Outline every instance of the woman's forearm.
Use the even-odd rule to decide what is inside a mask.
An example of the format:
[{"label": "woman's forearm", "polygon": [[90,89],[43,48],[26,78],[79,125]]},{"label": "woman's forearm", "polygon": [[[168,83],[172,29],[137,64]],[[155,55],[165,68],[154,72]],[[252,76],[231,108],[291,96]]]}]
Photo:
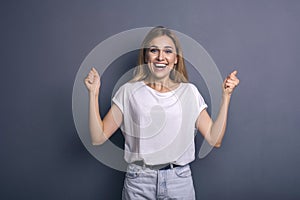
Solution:
[{"label": "woman's forearm", "polygon": [[213,123],[213,121],[209,115],[206,110],[202,111],[199,116],[196,123],[197,123],[197,127],[198,129],[210,145],[216,147],[220,147],[225,133],[226,128],[228,111],[230,102],[231,96],[234,90],[239,83],[239,79],[236,77],[237,73],[236,69],[228,76],[226,78],[223,83],[222,88],[223,91],[222,100],[219,112],[217,117],[215,121]]},{"label": "woman's forearm", "polygon": [[98,95],[91,92],[90,91],[89,98],[89,127],[92,143],[94,145],[98,145],[104,143],[106,140],[106,138],[103,131],[103,122],[100,116],[99,110]]},{"label": "woman's forearm", "polygon": [[215,147],[220,147],[225,133],[226,128],[228,111],[230,100],[230,95],[223,95],[220,109],[217,118],[213,124],[212,124],[210,136],[212,142]]}]

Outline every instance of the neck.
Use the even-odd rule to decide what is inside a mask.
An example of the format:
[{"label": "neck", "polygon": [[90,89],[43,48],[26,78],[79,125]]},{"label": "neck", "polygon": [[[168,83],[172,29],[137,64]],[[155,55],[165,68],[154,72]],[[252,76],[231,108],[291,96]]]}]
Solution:
[{"label": "neck", "polygon": [[155,90],[156,90],[160,92],[167,92],[173,90],[174,88],[177,84],[172,81],[169,77],[164,79],[159,79],[159,80],[152,77],[149,77],[149,78],[145,80],[145,82],[147,85]]}]

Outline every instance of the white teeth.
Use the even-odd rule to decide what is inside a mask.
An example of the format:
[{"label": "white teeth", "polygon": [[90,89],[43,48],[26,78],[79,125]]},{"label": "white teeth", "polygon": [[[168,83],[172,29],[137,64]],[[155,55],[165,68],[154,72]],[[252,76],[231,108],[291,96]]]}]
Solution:
[{"label": "white teeth", "polygon": [[163,68],[167,66],[164,64],[155,64],[156,67]]}]

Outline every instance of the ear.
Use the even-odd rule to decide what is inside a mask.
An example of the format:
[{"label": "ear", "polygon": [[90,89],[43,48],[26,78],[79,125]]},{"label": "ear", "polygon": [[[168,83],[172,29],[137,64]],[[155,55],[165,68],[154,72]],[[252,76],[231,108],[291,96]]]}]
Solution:
[{"label": "ear", "polygon": [[176,65],[178,61],[178,56],[177,54],[174,64]]}]

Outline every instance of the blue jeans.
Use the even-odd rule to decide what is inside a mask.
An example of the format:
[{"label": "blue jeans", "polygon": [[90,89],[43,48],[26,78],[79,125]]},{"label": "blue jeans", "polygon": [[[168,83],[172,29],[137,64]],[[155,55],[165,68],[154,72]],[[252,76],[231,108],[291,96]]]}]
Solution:
[{"label": "blue jeans", "polygon": [[165,170],[155,170],[147,168],[134,164],[129,164],[128,166],[123,188],[122,197],[123,200],[175,200],[195,200],[195,194],[191,172],[189,165],[181,166]]}]

